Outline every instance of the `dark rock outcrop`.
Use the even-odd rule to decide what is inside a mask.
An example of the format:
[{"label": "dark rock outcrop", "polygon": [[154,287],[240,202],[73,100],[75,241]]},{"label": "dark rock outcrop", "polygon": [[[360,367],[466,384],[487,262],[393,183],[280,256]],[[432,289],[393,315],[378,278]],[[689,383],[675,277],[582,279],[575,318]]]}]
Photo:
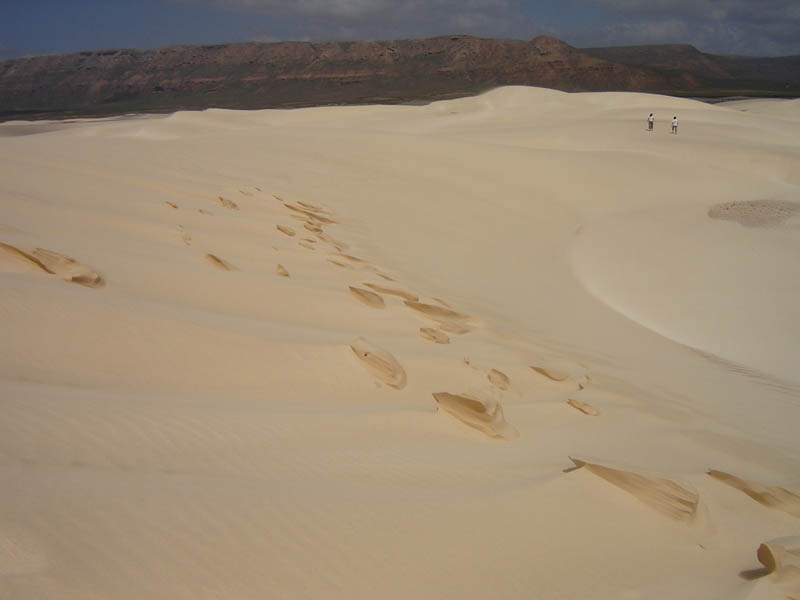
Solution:
[{"label": "dark rock outcrop", "polygon": [[[155,50],[103,50],[0,61],[0,118],[115,114],[132,111],[161,111],[214,107],[239,108],[265,108],[347,103],[391,103],[428,100],[473,94],[501,85],[533,85],[569,91],[644,91],[689,94],[706,84],[715,68],[714,63],[699,74],[681,68],[684,58],[671,59],[668,47],[663,63],[653,68],[651,57],[636,61],[614,53],[603,56],[599,49],[579,50],[551,37],[538,37],[530,41],[484,39],[467,36],[447,36],[416,40],[309,43],[305,42],[255,43],[172,47]],[[729,64],[717,78],[721,80],[733,72]]]}]

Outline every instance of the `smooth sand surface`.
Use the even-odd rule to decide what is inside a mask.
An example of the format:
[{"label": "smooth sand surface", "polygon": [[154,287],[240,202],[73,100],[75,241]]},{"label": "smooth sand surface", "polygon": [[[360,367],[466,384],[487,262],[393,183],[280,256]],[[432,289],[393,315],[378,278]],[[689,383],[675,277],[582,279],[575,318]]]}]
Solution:
[{"label": "smooth sand surface", "polygon": [[[800,109],[799,101],[749,101],[715,105],[640,93],[568,94],[542,89],[515,87],[426,106],[374,106],[265,111],[211,110],[165,116],[0,126],[0,599],[248,599],[253,598],[722,600],[800,598],[796,556],[800,521]],[[678,136],[668,132],[673,114],[681,119]],[[655,132],[645,131],[648,113],[656,114]]]}]

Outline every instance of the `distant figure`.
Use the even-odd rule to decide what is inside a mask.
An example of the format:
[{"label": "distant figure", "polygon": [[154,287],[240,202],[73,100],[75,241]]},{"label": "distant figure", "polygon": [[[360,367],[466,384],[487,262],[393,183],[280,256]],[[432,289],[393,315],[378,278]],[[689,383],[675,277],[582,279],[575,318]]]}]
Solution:
[{"label": "distant figure", "polygon": [[653,131],[654,121],[654,116],[651,112],[648,118],[648,131]]},{"label": "distant figure", "polygon": [[674,116],[672,122],[672,133],[677,135],[678,127],[678,120],[676,116]]}]

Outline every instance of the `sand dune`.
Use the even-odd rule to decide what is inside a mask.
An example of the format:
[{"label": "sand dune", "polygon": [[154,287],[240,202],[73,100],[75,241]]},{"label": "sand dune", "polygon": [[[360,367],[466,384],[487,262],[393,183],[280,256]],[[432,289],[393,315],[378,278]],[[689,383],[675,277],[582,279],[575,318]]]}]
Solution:
[{"label": "sand dune", "polygon": [[[774,100],[714,105],[650,94],[571,94],[516,86],[422,106],[363,106],[267,111],[206,110],[168,115],[0,124],[0,552],[0,599],[317,599],[562,598],[691,600],[798,597],[792,583],[794,542],[774,539],[798,534],[800,383],[798,379],[800,215],[800,103]],[[383,299],[382,311],[362,305],[349,288]],[[604,460],[575,459],[580,470],[565,473],[564,457],[599,454]],[[663,125],[674,113],[681,119],[681,135],[671,136]],[[35,129],[35,135],[2,135],[5,128]],[[642,127],[650,111],[658,116],[655,133]]]},{"label": "sand dune", "polygon": [[446,392],[438,392],[432,394],[438,406],[446,412],[467,425],[482,432],[491,438],[501,438],[507,440],[515,440],[519,435],[518,431],[505,421],[502,406],[494,400],[488,400],[478,399],[466,394],[454,394]]}]

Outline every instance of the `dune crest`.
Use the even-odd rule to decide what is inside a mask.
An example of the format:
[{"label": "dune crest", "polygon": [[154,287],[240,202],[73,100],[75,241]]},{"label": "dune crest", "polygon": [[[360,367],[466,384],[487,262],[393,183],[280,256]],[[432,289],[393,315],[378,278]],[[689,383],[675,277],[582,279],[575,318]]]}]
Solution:
[{"label": "dune crest", "polygon": [[439,330],[432,328],[424,328],[420,328],[420,337],[429,341],[439,344],[450,344],[450,338],[443,332]]},{"label": "dune crest", "polygon": [[446,392],[438,392],[432,394],[438,406],[461,422],[482,432],[490,437],[508,440],[513,440],[520,436],[518,431],[505,421],[502,405],[493,400],[480,400],[466,394],[454,394]]},{"label": "dune crest", "polygon": [[686,488],[671,480],[662,477],[611,468],[600,464],[590,462],[569,456],[570,460],[574,463],[576,469],[585,468],[590,472],[631,494],[643,503],[670,518],[682,522],[691,522],[695,516],[699,500],[699,496],[696,492]]},{"label": "dune crest", "polygon": [[355,341],[351,343],[350,347],[353,352],[360,360],[363,366],[374,376],[388,385],[396,389],[403,389],[406,384],[406,374],[404,369],[394,357],[388,352],[370,343],[359,336]]},{"label": "dune crest", "polygon": [[385,308],[385,303],[382,297],[378,294],[361,288],[349,286],[349,291],[352,297],[361,303],[372,308]]},{"label": "dune crest", "polygon": [[0,252],[13,259],[20,259],[33,268],[40,271],[57,276],[63,280],[94,288],[102,286],[103,282],[101,276],[88,266],[60,253],[40,248],[25,251],[8,244],[0,242]]},{"label": "dune crest", "polygon": [[765,485],[755,481],[745,480],[725,472],[710,469],[707,473],[713,478],[739,490],[743,492],[759,503],[768,507],[777,509],[796,517],[800,517],[800,495],[782,487]]}]

